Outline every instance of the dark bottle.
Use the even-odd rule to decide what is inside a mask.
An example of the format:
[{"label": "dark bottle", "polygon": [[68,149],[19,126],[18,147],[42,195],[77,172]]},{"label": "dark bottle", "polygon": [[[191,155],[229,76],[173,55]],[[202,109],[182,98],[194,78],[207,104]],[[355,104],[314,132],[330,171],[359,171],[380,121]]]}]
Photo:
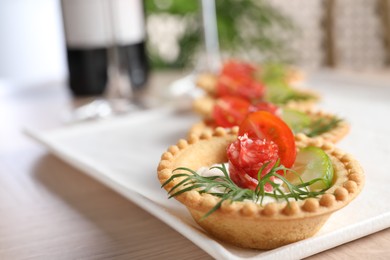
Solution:
[{"label": "dark bottle", "polygon": [[89,49],[75,48],[67,47],[67,54],[69,75],[68,84],[73,94],[77,96],[100,95],[104,92],[105,87],[107,83],[107,52],[105,48]]},{"label": "dark bottle", "polygon": [[101,0],[61,0],[66,43],[67,54],[69,77],[68,84],[73,94],[77,96],[92,95],[101,95],[104,91],[107,81],[107,47],[109,36],[109,24],[107,24],[105,3]]},{"label": "dark bottle", "polygon": [[147,61],[145,46],[146,30],[145,32],[144,4],[142,0],[109,0],[111,4],[111,15],[113,27],[113,36],[115,43],[119,48],[120,61],[122,68],[129,73],[130,80],[135,91],[136,90],[143,88],[147,82],[149,69]]},{"label": "dark bottle", "polygon": [[135,90],[142,89],[146,85],[149,74],[149,67],[148,65],[145,47],[145,42],[143,39],[141,42],[121,47],[120,49],[122,64],[127,67],[132,85]]}]

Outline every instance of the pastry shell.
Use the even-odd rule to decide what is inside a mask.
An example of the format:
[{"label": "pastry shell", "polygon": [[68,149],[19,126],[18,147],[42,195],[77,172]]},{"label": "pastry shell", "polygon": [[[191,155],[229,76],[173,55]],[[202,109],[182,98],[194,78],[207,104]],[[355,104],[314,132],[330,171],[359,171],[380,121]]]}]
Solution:
[{"label": "pastry shell", "polygon": [[[297,147],[303,147],[311,145],[320,147],[329,155],[333,163],[335,176],[333,185],[326,193],[316,198],[311,198],[300,201],[292,201],[288,204],[284,202],[270,203],[262,206],[253,202],[233,202],[225,201],[219,209],[203,220],[201,218],[218,203],[219,198],[209,194],[201,194],[196,191],[185,192],[175,198],[187,207],[195,221],[210,234],[220,240],[243,248],[264,249],[272,249],[313,236],[322,226],[332,213],[347,205],[359,194],[363,187],[364,181],[363,170],[353,157],[336,148],[331,143],[304,138],[297,141]],[[196,170],[203,166],[210,166],[216,163],[226,162],[226,147],[237,138],[238,126],[228,130],[219,127],[212,132],[205,132],[198,136],[193,135],[187,140],[181,139],[177,144],[170,147],[162,156],[158,168],[158,180],[163,183],[171,177],[173,170],[179,167],[185,167]],[[176,179],[164,187],[168,191],[181,180]]]},{"label": "pastry shell", "polygon": [[[343,121],[339,122],[337,126],[330,130],[322,134],[313,137],[309,137],[302,133],[299,133],[295,136],[299,139],[311,138],[311,139],[323,141],[327,141],[332,143],[336,143],[343,139],[350,131],[350,126],[347,122],[343,120]],[[205,131],[212,131],[212,127],[208,126],[206,119],[193,125],[189,131],[188,136],[195,135],[199,135]],[[320,110],[316,110],[309,108],[303,109],[298,109],[308,115],[313,119],[324,118],[334,118],[334,115]]]}]

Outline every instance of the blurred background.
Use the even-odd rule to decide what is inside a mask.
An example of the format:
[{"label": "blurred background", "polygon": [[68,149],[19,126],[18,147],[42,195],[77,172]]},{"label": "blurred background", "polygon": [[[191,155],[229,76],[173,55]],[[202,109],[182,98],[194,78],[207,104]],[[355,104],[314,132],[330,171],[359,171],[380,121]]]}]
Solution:
[{"label": "blurred background", "polygon": [[[248,0],[216,0],[216,7],[219,42],[222,58],[236,57],[260,63],[269,60],[286,62],[310,70],[325,68],[333,68],[353,70],[384,70],[390,67],[390,0],[299,0],[293,1],[271,0],[252,1]],[[77,24],[76,9],[80,17],[86,17],[82,10],[93,10],[91,6],[104,0],[1,0],[0,5],[0,86],[29,86],[59,82],[65,82],[69,77],[71,58],[70,51],[83,45],[68,41],[71,34],[68,27]],[[191,70],[198,66],[205,49],[202,24],[201,1],[195,0],[186,1],[176,0],[111,0],[117,3],[117,17],[131,17],[121,20],[123,30],[136,31],[142,36],[131,40],[130,45],[141,44],[135,49],[120,50],[121,56],[127,56],[127,64],[136,59],[147,59],[140,65],[134,65],[137,69],[129,69],[133,80],[138,74],[142,78],[148,75],[139,74],[140,70]],[[89,31],[102,29],[102,25],[95,16],[96,21],[89,20]],[[145,57],[137,55],[138,51],[145,52]],[[142,15],[134,13],[134,9],[142,11]],[[126,46],[127,42],[118,42],[122,46]],[[71,20],[68,15],[74,14]],[[138,17],[135,23],[134,16]]]}]

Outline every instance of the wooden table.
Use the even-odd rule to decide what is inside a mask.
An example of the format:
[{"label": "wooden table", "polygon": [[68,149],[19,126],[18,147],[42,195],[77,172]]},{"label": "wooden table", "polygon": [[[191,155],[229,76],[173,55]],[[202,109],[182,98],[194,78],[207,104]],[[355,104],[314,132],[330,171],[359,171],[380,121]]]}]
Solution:
[{"label": "wooden table", "polygon": [[[25,137],[21,131],[24,125],[46,129],[62,125],[61,113],[72,106],[85,102],[85,99],[73,99],[63,84],[49,84],[44,86],[16,89],[0,89],[0,259],[101,259],[105,258],[126,259],[207,259],[212,258],[174,230],[121,196],[50,154],[44,148]],[[310,257],[309,259],[388,259],[390,255],[390,228],[380,232],[340,246]],[[153,74],[151,90],[165,85],[181,75],[177,73]]]}]

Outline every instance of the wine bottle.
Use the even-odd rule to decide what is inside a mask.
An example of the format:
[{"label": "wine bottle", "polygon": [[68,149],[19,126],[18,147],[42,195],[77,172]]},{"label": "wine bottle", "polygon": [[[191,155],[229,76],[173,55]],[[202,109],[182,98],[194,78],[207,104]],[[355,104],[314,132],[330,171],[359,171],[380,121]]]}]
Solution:
[{"label": "wine bottle", "polygon": [[98,95],[102,94],[107,83],[107,52],[106,50],[109,37],[108,29],[108,25],[105,19],[105,11],[104,0],[61,0],[66,43],[69,77],[68,84],[73,94],[77,96],[90,95]]},{"label": "wine bottle", "polygon": [[108,79],[107,69],[108,65],[108,48],[113,45],[118,46],[120,57],[120,64],[125,71],[128,71],[133,87],[137,89],[142,88],[146,83],[148,75],[148,67],[145,49],[145,27],[143,1],[139,0],[62,0],[62,10],[65,33],[69,74],[69,86],[73,94],[77,96],[92,95],[103,95]]},{"label": "wine bottle", "polygon": [[141,0],[116,0],[113,2],[114,18],[115,18],[114,23],[116,41],[120,47],[120,57],[122,66],[128,71],[132,85],[135,90],[142,88],[146,85],[149,72],[149,68],[146,53],[146,38],[145,22],[144,13],[145,13],[143,1]]},{"label": "wine bottle", "polygon": [[127,67],[131,82],[134,90],[138,90],[143,88],[146,86],[149,73],[149,66],[147,61],[145,41],[146,40],[142,40],[141,42],[120,47],[121,58],[123,62]]}]

